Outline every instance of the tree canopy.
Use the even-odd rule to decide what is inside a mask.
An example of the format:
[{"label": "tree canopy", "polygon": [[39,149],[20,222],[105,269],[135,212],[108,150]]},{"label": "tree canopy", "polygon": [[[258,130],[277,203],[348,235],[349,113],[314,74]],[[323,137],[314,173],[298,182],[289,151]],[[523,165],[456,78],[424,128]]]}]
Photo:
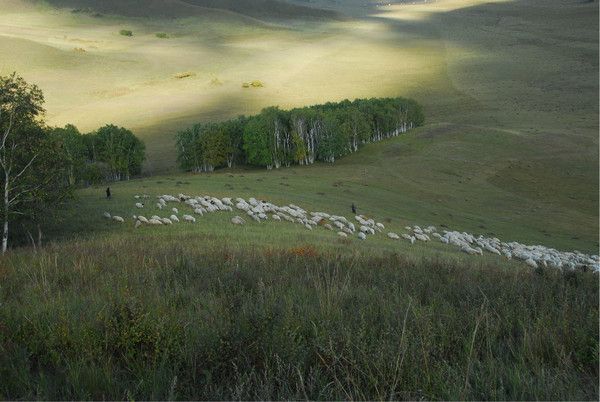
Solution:
[{"label": "tree canopy", "polygon": [[271,169],[294,164],[306,165],[319,161],[332,163],[339,158],[356,151],[364,144],[399,135],[424,123],[424,115],[421,106],[412,100],[401,98],[375,98],[369,99],[345,100],[341,102],[298,108],[287,111],[274,107],[265,108],[257,115],[249,117],[241,117],[224,122],[198,124],[177,134],[178,163],[181,169],[196,172],[212,171],[216,168],[227,166],[237,163],[246,163]]}]

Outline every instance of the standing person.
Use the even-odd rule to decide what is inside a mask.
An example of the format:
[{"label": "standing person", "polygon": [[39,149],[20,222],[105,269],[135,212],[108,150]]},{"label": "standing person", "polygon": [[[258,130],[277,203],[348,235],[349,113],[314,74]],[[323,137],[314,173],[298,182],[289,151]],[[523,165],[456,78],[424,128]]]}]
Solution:
[{"label": "standing person", "polygon": [[106,192],[106,197],[109,201],[111,198],[111,192],[110,187],[107,187]]},{"label": "standing person", "polygon": [[352,212],[355,216],[357,214],[356,207],[354,203],[353,202],[351,206]]}]

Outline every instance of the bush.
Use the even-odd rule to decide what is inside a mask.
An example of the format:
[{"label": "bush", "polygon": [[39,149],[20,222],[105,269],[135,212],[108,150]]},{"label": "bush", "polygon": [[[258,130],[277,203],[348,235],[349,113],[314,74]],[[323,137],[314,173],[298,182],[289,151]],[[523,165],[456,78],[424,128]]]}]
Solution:
[{"label": "bush", "polygon": [[126,30],[124,29],[119,31],[120,35],[125,36],[131,37],[133,36],[133,32],[130,30]]},{"label": "bush", "polygon": [[163,32],[158,32],[160,33],[156,33],[156,37],[159,38],[164,39],[169,38],[168,34]]}]

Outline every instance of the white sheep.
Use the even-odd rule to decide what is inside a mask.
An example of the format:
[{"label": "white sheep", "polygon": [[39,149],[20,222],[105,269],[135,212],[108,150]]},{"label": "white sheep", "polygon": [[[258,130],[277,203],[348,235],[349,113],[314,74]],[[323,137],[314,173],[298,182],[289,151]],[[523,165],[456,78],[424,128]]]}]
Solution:
[{"label": "white sheep", "polygon": [[123,218],[119,216],[113,216],[112,219],[117,222],[122,223],[124,223],[125,222]]},{"label": "white sheep", "polygon": [[138,228],[142,225],[142,222],[140,220],[136,220],[135,225],[136,230]]},{"label": "white sheep", "polygon": [[159,219],[155,219],[153,218],[148,221],[148,223],[151,225],[163,225],[162,221]]},{"label": "white sheep", "polygon": [[173,223],[170,219],[166,218],[163,218],[161,219],[164,224],[167,225],[172,225]]},{"label": "white sheep", "polygon": [[180,222],[179,218],[176,215],[172,214],[174,215],[171,215],[169,219],[173,222],[178,222],[176,223]]},{"label": "white sheep", "polygon": [[390,232],[386,235],[390,238],[395,240],[399,240],[400,238],[396,233]]},{"label": "white sheep", "polygon": [[337,232],[338,236],[339,236],[343,238],[347,238],[349,236],[344,232],[339,231],[341,232]]},{"label": "white sheep", "polygon": [[105,218],[110,219],[112,218],[111,214],[108,212],[104,212],[103,215]]},{"label": "white sheep", "polygon": [[231,223],[235,225],[244,225],[245,223],[244,219],[239,216],[236,216],[231,219]]},{"label": "white sheep", "polygon": [[188,215],[183,215],[183,220],[190,223],[196,223],[196,219],[192,216]]},{"label": "white sheep", "polygon": [[148,223],[148,219],[143,216],[137,216],[137,220],[138,220],[143,223]]},{"label": "white sheep", "polygon": [[144,206],[143,204],[138,202],[138,203],[135,204],[136,207],[140,209],[144,207]]},{"label": "white sheep", "polygon": [[178,214],[179,212],[177,208],[172,208],[172,212],[175,214]]},{"label": "white sheep", "polygon": [[415,233],[414,237],[418,240],[426,242],[431,240],[430,239],[426,234],[425,234],[415,232]]},{"label": "white sheep", "polygon": [[366,240],[367,237],[365,233],[363,232],[358,232],[358,235],[359,239],[364,240]]}]

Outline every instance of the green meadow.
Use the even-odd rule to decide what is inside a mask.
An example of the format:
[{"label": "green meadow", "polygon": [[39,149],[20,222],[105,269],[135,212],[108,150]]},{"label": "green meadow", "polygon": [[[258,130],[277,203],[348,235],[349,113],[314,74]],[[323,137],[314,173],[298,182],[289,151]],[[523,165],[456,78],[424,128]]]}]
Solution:
[{"label": "green meadow", "polygon": [[[129,128],[146,143],[147,157],[142,178],[79,189],[74,200],[58,210],[57,224],[44,229],[44,247],[16,247],[0,258],[0,399],[278,400],[283,399],[346,400],[357,399],[598,400],[598,274],[529,268],[520,262],[493,255],[471,256],[436,241],[415,244],[378,235],[365,240],[340,238],[335,232],[272,220],[235,227],[229,220],[241,211],[210,213],[193,223],[134,228],[133,215],[171,215],[155,208],[157,194],[254,198],[352,217],[350,204],[400,235],[406,225],[432,226],[571,251],[599,254],[598,85],[598,1],[555,0],[441,0],[434,2],[315,1],[226,1],[218,9],[211,0],[158,0],[145,3],[77,0],[3,0],[0,15],[0,76],[15,71],[44,90],[47,124],[61,126],[72,122],[84,133],[109,123]],[[371,144],[335,162],[268,170],[245,165],[203,174],[183,173],[176,168],[175,134],[193,124],[255,114],[268,105],[290,108],[346,99],[399,96],[415,99],[425,108],[426,125],[394,138]],[[135,208],[135,195],[149,194],[142,209]],[[104,212],[125,217],[125,224],[105,219]],[[192,212],[183,204],[168,204],[184,213]],[[107,185],[112,189],[112,200],[104,198]]]}]

